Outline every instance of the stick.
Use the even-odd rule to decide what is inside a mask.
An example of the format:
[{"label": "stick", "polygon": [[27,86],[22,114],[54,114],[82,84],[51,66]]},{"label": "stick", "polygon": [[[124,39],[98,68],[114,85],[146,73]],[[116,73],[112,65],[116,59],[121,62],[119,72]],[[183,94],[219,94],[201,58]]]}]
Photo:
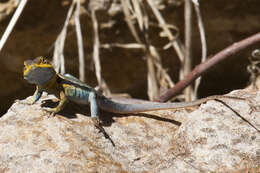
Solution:
[{"label": "stick", "polygon": [[208,70],[214,65],[215,65],[221,61],[222,61],[234,54],[246,48],[255,43],[260,41],[260,32],[256,34],[251,36],[243,40],[233,44],[230,46],[221,51],[212,57],[206,60],[205,62],[198,65],[194,68],[192,72],[191,72],[186,76],[184,80],[178,82],[174,87],[170,89],[160,96],[159,100],[157,101],[161,102],[165,102],[167,101],[178,94],[186,87],[190,84],[197,78],[207,71]]},{"label": "stick", "polygon": [[1,51],[5,43],[14,27],[24,8],[27,2],[27,0],[21,0],[21,1],[13,16],[6,29],[0,41],[0,51]]}]

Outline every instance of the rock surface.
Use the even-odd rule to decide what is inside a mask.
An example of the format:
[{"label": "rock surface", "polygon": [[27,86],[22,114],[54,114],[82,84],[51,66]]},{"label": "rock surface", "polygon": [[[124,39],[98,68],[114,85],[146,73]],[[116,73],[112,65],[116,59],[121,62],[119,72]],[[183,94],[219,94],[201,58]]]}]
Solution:
[{"label": "rock surface", "polygon": [[[119,115],[103,112],[101,114],[105,129],[115,144],[115,148],[94,126],[89,116],[87,107],[69,103],[64,111],[51,118],[48,113],[42,110],[41,106],[53,106],[48,99],[53,97],[45,96],[34,105],[24,105],[18,102],[13,104],[9,110],[0,120],[0,172],[71,172],[75,173],[80,172],[183,172],[231,172],[260,171],[260,133],[239,117],[234,112],[218,101],[209,101],[196,109],[190,109],[174,111],[159,111],[133,115]],[[246,101],[225,99],[223,101],[260,130],[260,112],[256,109],[251,109],[250,104],[257,104],[260,100],[260,92],[254,93],[246,91],[236,91],[230,94],[241,97],[250,98]]]}]

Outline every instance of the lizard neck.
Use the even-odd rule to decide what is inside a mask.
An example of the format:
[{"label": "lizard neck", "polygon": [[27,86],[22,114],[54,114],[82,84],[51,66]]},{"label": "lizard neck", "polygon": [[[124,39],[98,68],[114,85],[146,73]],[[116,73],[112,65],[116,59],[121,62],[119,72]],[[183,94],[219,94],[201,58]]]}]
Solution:
[{"label": "lizard neck", "polygon": [[58,74],[55,73],[52,78],[51,80],[50,80],[46,83],[42,85],[38,85],[39,89],[48,93],[51,94],[55,95],[58,98],[60,98],[60,93],[65,90],[63,89],[62,85],[59,82],[59,78]]},{"label": "lizard neck", "polygon": [[47,82],[47,83],[40,85],[38,85],[39,87],[45,90],[47,90],[47,91],[52,89],[56,87],[57,85],[57,81],[58,75],[55,73],[52,78],[52,79]]}]

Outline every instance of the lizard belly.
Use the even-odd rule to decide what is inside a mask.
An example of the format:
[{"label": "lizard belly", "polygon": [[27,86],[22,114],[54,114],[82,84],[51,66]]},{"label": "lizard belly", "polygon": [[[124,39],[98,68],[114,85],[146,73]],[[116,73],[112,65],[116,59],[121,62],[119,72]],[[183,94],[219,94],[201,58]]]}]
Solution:
[{"label": "lizard belly", "polygon": [[65,90],[65,94],[67,98],[71,101],[81,104],[89,104],[89,92],[81,89],[82,88],[66,88]]}]

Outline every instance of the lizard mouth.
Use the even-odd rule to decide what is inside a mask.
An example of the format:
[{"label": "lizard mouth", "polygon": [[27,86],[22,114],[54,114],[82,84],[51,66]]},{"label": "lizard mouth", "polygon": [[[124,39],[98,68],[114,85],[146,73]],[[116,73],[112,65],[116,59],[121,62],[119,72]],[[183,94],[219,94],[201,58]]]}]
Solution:
[{"label": "lizard mouth", "polygon": [[29,83],[34,84],[33,80],[32,82],[29,76],[28,75],[24,75],[24,79],[28,81]]},{"label": "lizard mouth", "polygon": [[25,80],[29,81],[29,77],[28,76],[24,76],[24,78]]}]

